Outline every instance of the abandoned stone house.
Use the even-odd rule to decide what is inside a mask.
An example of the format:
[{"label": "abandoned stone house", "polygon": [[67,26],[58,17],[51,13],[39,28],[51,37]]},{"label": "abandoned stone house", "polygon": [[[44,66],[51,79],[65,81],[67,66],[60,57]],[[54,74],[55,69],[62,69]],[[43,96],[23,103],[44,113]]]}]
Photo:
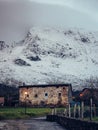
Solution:
[{"label": "abandoned stone house", "polygon": [[20,105],[25,105],[25,104],[29,106],[66,106],[70,101],[71,103],[72,97],[72,88],[71,84],[56,84],[54,85],[40,85],[22,86],[19,87],[19,99]]}]

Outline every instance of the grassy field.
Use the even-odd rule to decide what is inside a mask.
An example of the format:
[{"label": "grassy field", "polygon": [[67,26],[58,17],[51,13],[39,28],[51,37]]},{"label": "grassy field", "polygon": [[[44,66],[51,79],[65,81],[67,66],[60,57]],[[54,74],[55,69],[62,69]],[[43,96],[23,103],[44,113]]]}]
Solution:
[{"label": "grassy field", "polygon": [[[52,112],[51,108],[26,108],[26,115],[25,112],[25,108],[0,108],[0,120],[5,119],[27,119],[31,117],[35,117],[46,116],[47,114],[51,114],[51,110]],[[59,113],[63,112],[62,113],[64,112],[64,108],[57,108],[57,112]],[[98,117],[94,117],[93,116],[92,121],[97,121],[98,123]],[[88,120],[89,122],[90,118],[89,116],[88,118],[84,118],[84,120]]]},{"label": "grassy field", "polygon": [[98,117],[95,117],[91,120],[98,122]]},{"label": "grassy field", "polygon": [[[31,117],[35,117],[46,116],[47,114],[51,114],[51,110],[52,112],[51,108],[26,108],[26,115],[25,112],[25,108],[0,108],[0,119],[26,119]],[[64,110],[64,108],[57,108],[57,111],[60,112]]]},{"label": "grassy field", "polygon": [[23,119],[31,117],[35,117],[44,116],[50,113],[51,113],[51,109],[49,108],[26,108],[26,115],[25,112],[25,108],[0,108],[0,119],[22,119],[23,117]]}]

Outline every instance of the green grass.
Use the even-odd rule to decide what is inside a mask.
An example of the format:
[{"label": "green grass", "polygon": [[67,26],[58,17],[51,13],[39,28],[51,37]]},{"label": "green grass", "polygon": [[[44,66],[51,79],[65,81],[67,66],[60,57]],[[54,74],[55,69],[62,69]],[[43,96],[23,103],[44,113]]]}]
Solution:
[{"label": "green grass", "polygon": [[[46,116],[47,114],[51,114],[51,110],[52,112],[51,108],[26,108],[26,115],[25,112],[25,108],[0,108],[0,119],[26,119],[31,117],[35,117]],[[64,110],[64,108],[57,108],[57,112],[60,113],[58,112],[63,112]]]},{"label": "green grass", "polygon": [[50,113],[51,113],[51,109],[49,108],[26,108],[26,115],[25,112],[25,108],[0,108],[0,119],[25,119],[31,117],[35,117],[44,116]]},{"label": "green grass", "polygon": [[[47,114],[51,114],[51,108],[26,108],[26,115],[25,112],[25,108],[0,108],[0,120],[5,119],[27,119],[31,117],[35,117],[46,116]],[[57,112],[59,113],[63,113],[65,108],[57,108]],[[98,117],[95,117],[91,120],[97,122],[98,122]],[[88,120],[89,121],[90,120],[89,117],[88,118],[84,118],[84,120]]]},{"label": "green grass", "polygon": [[94,117],[93,120],[94,121],[98,122],[98,117]]},{"label": "green grass", "polygon": [[[98,117],[92,117],[92,121],[93,121],[98,123]],[[86,121],[90,121],[90,117],[86,118],[83,119]]]}]

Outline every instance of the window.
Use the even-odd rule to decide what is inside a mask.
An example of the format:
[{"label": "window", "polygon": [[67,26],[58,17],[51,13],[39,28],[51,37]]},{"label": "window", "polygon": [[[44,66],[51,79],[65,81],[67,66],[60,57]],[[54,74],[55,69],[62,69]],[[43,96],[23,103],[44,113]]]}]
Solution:
[{"label": "window", "polygon": [[28,99],[29,98],[29,94],[27,94]]},{"label": "window", "polygon": [[61,97],[61,93],[58,93],[58,96]]},{"label": "window", "polygon": [[35,98],[39,97],[37,96],[39,95],[35,94]]},{"label": "window", "polygon": [[45,93],[45,97],[48,97],[48,93]]},{"label": "window", "polygon": [[65,87],[63,87],[63,90],[65,90]]},{"label": "window", "polygon": [[45,93],[45,97],[49,96],[48,95],[48,93]]}]

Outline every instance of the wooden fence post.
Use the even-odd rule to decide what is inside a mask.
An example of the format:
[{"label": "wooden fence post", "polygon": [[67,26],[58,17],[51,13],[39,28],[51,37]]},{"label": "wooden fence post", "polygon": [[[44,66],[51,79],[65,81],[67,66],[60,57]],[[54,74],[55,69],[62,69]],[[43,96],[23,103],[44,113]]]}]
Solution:
[{"label": "wooden fence post", "polygon": [[95,104],[93,104],[94,110],[94,117],[96,117],[96,108]]},{"label": "wooden fence post", "polygon": [[54,109],[54,113],[56,116],[57,112],[57,109],[55,107]]},{"label": "wooden fence post", "polygon": [[90,98],[90,119],[92,122],[92,116],[93,118],[92,113],[92,98]]},{"label": "wooden fence post", "polygon": [[74,106],[74,119],[76,116],[76,103]]},{"label": "wooden fence post", "polygon": [[80,119],[80,105],[78,105],[78,115]]},{"label": "wooden fence post", "polygon": [[71,115],[70,103],[68,105],[68,115],[70,119]]},{"label": "wooden fence post", "polygon": [[84,116],[84,102],[82,100],[81,105],[81,117],[83,120]]},{"label": "wooden fence post", "polygon": [[52,111],[51,114],[54,115],[54,109],[52,107]]},{"label": "wooden fence post", "polygon": [[64,112],[64,116],[67,116],[67,111],[65,107]]}]

